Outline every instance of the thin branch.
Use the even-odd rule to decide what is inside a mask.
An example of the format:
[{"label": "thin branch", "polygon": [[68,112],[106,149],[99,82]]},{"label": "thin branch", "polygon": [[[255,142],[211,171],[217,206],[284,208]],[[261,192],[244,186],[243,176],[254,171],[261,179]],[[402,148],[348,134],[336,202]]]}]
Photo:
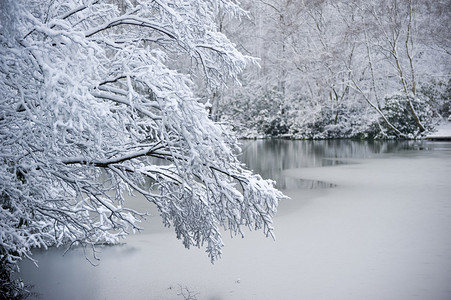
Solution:
[{"label": "thin branch", "polygon": [[93,165],[97,167],[101,167],[105,168],[113,164],[117,164],[134,159],[147,156],[151,156],[154,152],[164,147],[160,145],[161,146],[155,147],[151,147],[143,150],[130,153],[117,158],[112,159],[100,160],[91,160],[81,157],[76,157],[63,159],[61,162],[66,165],[77,164]]},{"label": "thin branch", "polygon": [[[94,97],[112,101],[121,104],[123,104],[127,106],[131,106],[131,104],[127,99],[120,96],[107,93],[99,93],[94,91],[90,93],[94,96]],[[162,120],[162,117],[154,114],[151,112],[142,108],[140,108],[136,106],[132,108],[147,116],[153,120],[155,121],[158,120]]]},{"label": "thin branch", "polygon": [[166,35],[172,39],[176,40],[177,39],[176,35],[168,30],[164,29],[163,27],[159,26],[159,24],[154,22],[150,22],[148,19],[142,18],[135,16],[129,15],[125,15],[127,16],[123,16],[115,18],[109,22],[106,23],[88,31],[85,34],[86,37],[90,37],[98,33],[111,28],[121,25],[130,25],[140,27],[144,27],[148,28],[153,29]]}]

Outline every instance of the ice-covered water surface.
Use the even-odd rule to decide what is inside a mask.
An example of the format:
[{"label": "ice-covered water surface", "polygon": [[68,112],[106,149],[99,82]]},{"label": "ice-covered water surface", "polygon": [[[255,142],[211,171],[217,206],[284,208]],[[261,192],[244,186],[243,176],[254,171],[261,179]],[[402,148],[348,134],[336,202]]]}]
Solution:
[{"label": "ice-covered water surface", "polygon": [[[281,203],[275,221],[277,242],[267,239],[259,232],[249,232],[245,238],[226,239],[223,258],[212,266],[203,250],[195,249],[187,250],[175,239],[172,229],[162,229],[158,216],[151,218],[144,234],[130,236],[126,245],[102,248],[100,266],[93,267],[87,262],[81,249],[74,250],[62,257],[63,249],[36,251],[35,258],[39,259],[39,269],[28,263],[22,264],[22,277],[36,286],[35,290],[44,299],[183,299],[179,287],[186,287],[199,299],[445,299],[451,298],[451,143],[412,142],[368,143],[345,141],[312,142],[306,141],[254,141],[245,143],[243,159],[251,169],[284,182],[281,186],[292,199]],[[324,182],[333,186],[307,186],[298,182]],[[139,202],[134,205],[147,206]]]}]

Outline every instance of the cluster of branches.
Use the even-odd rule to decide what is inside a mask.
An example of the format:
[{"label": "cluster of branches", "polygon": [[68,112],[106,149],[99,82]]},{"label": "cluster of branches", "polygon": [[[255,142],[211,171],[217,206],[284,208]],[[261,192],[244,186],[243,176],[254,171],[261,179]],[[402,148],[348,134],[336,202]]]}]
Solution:
[{"label": "cluster of branches", "polygon": [[177,236],[186,247],[204,245],[212,261],[220,256],[223,244],[220,227],[230,231],[231,235],[243,234],[243,227],[262,229],[266,235],[272,235],[272,218],[282,194],[274,188],[272,183],[245,169],[236,156],[240,150],[236,140],[225,127],[210,121],[206,108],[192,93],[192,78],[169,66],[178,66],[173,57],[183,57],[185,61],[191,61],[192,76],[200,76],[214,88],[235,77],[251,59],[242,55],[224,35],[217,31],[215,20],[218,10],[237,17],[243,12],[233,0],[189,1],[101,1],[97,0],[47,1],[26,1],[4,0],[0,6],[0,261],[14,267],[22,257],[30,257],[32,248],[66,245],[92,246],[101,243],[116,243],[121,237],[140,229],[139,222],[146,214],[128,208],[124,195],[139,193],[156,206],[165,225],[174,227]]}]

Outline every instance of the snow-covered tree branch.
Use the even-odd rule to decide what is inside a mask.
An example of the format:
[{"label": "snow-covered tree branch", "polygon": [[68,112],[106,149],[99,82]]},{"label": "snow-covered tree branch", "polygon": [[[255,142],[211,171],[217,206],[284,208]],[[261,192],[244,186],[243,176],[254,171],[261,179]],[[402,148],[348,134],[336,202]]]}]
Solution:
[{"label": "snow-covered tree branch", "polygon": [[[205,106],[192,94],[193,76],[201,76],[213,87],[236,77],[250,59],[242,55],[224,35],[217,31],[214,18],[219,10],[235,17],[243,13],[234,0],[154,1],[23,1],[3,0],[0,5],[0,144],[0,236],[1,263],[16,264],[19,259],[30,256],[32,248],[75,243],[86,245],[116,242],[131,231],[139,230],[139,220],[145,215],[126,207],[125,193],[138,193],[157,206],[165,225],[172,226],[186,247],[205,245],[212,261],[221,254],[222,241],[220,227],[229,230],[232,235],[243,234],[242,227],[262,229],[266,235],[272,235],[272,217],[283,194],[274,188],[271,182],[251,173],[237,159],[239,148],[236,140],[226,128],[209,120]],[[177,67],[180,60],[191,63],[190,76]]]}]

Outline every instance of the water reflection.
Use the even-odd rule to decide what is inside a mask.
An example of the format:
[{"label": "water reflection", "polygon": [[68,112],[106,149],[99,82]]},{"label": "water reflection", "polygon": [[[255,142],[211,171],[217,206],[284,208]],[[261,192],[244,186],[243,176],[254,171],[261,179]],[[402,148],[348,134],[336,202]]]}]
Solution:
[{"label": "water reflection", "polygon": [[356,159],[371,158],[384,153],[394,153],[407,150],[433,150],[441,146],[436,143],[432,143],[425,141],[366,141],[344,140],[324,140],[320,141],[304,140],[283,140],[276,139],[272,140],[246,140],[242,141],[242,145],[243,153],[240,158],[248,167],[256,173],[260,174],[263,178],[275,180],[279,189],[308,189],[327,188],[334,187],[333,184],[311,180],[290,178],[281,174],[285,170],[295,168],[302,168],[319,167],[340,165],[350,163],[349,159]]},{"label": "water reflection", "polygon": [[276,183],[276,185],[278,188],[286,190],[291,189],[319,189],[332,188],[336,186],[335,184],[323,181],[314,180],[306,179],[299,179],[281,175]]}]

